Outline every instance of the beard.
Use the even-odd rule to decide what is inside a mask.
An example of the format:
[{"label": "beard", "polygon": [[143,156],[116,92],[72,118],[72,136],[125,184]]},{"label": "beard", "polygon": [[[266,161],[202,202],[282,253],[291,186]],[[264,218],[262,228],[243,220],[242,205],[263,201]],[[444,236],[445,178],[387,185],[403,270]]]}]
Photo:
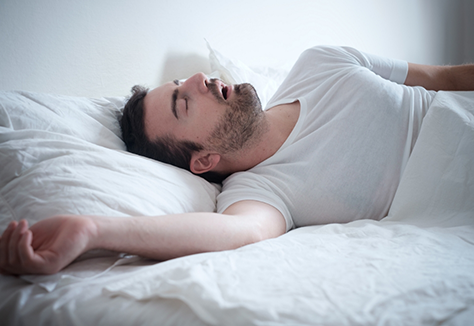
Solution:
[{"label": "beard", "polygon": [[[260,100],[255,89],[251,84],[246,83],[242,84],[234,85],[234,97],[231,102],[223,102],[227,104],[225,113],[209,137],[206,142],[209,148],[216,150],[221,154],[225,154],[238,151],[257,143],[263,133],[266,129],[266,122],[265,117]],[[218,89],[210,86],[210,90],[214,93],[216,97],[223,101]]]}]

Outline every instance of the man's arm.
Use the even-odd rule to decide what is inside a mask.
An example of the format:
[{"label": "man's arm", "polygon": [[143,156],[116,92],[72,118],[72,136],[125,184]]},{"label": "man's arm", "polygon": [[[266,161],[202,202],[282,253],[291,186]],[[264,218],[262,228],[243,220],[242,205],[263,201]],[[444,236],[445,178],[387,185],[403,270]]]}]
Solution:
[{"label": "man's arm", "polygon": [[[241,201],[230,206],[223,214],[211,213],[192,213],[151,217],[143,217],[127,219],[100,218],[96,220],[98,232],[95,238],[98,242],[93,247],[135,254],[159,260],[165,260],[197,253],[233,249],[283,234],[286,230],[285,221],[280,212],[268,204],[255,201]],[[120,241],[116,240],[116,234],[122,234],[126,237]]]},{"label": "man's arm", "polygon": [[105,249],[139,255],[159,260],[164,260],[197,253],[233,249],[266,239],[276,237],[284,233],[286,229],[285,221],[281,213],[270,205],[255,201],[241,201],[230,206],[223,214],[211,213],[191,213],[150,217],[117,218],[78,216],[58,216],[38,222],[28,229],[26,221],[11,223],[0,239],[0,271],[9,274],[49,274],[57,272],[66,266],[81,254],[92,249]]},{"label": "man's arm", "polygon": [[429,90],[433,90],[437,91],[441,90],[450,91],[470,91],[474,90],[474,64],[455,66],[434,66],[409,63],[408,66],[408,74],[404,85],[413,86],[421,86]]}]

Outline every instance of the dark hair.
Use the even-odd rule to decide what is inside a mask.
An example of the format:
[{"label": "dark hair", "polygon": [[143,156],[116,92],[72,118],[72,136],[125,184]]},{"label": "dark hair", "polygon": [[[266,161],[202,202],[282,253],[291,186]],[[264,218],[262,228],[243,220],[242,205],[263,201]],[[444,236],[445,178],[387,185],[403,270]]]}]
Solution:
[{"label": "dark hair", "polygon": [[[145,133],[145,121],[143,100],[148,93],[148,89],[142,86],[136,85],[132,87],[132,95],[127,102],[124,108],[120,123],[122,134],[122,138],[126,145],[127,151],[179,167],[190,171],[190,162],[193,153],[204,149],[203,145],[189,141],[179,141],[170,135],[150,140]],[[208,172],[198,175],[209,181],[220,183],[227,177],[214,172]]]}]

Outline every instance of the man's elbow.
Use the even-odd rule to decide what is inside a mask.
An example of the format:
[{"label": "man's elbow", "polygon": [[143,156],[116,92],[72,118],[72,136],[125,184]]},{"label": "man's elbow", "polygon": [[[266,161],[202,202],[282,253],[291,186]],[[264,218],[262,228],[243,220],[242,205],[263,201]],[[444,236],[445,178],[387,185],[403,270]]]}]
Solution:
[{"label": "man's elbow", "polygon": [[285,233],[286,229],[284,225],[277,224],[271,223],[272,224],[267,223],[263,223],[259,222],[261,223],[256,223],[254,228],[253,229],[252,233],[251,238],[252,243],[256,243],[262,241],[270,239],[275,238]]}]

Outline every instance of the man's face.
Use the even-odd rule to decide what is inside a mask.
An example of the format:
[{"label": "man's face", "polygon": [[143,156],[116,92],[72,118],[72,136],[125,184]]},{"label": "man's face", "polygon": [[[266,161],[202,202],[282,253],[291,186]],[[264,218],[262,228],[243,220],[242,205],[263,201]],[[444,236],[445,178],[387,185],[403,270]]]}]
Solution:
[{"label": "man's face", "polygon": [[145,131],[150,140],[167,135],[172,136],[178,140],[186,140],[201,144],[207,149],[212,149],[224,153],[237,150],[241,148],[251,141],[252,137],[258,129],[263,114],[260,102],[254,88],[248,84],[226,86],[222,81],[214,79],[210,80],[203,74],[199,73],[191,77],[184,82],[170,82],[150,91],[144,99],[145,121]]}]

